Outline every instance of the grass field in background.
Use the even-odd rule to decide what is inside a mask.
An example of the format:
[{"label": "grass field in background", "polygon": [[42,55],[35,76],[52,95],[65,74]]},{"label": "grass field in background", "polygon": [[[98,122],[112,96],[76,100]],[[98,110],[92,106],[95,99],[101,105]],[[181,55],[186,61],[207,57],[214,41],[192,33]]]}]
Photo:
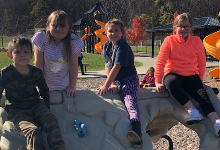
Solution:
[{"label": "grass field in background", "polygon": [[[13,36],[3,36],[3,41],[0,35],[0,48],[3,47],[7,48],[6,47],[8,46],[8,42],[12,39]],[[26,36],[27,38],[31,38],[31,35],[20,35],[22,36]]]},{"label": "grass field in background", "polygon": [[12,60],[11,60],[7,57],[6,52],[0,52],[0,69],[1,69],[11,63],[12,63]]},{"label": "grass field in background", "polygon": [[[7,47],[8,46],[8,42],[13,38],[10,36],[3,36],[3,41],[1,37],[0,38],[0,48],[3,47]],[[3,44],[3,45],[2,46],[2,44]]]},{"label": "grass field in background", "polygon": [[[139,52],[149,54],[153,53],[152,52],[152,46],[141,46],[135,47],[137,46],[131,46],[133,52]],[[154,48],[154,55],[158,55],[159,49],[158,45],[157,47],[156,45]]]},{"label": "grass field in background", "polygon": [[[138,46],[136,49],[136,46],[131,46],[133,52],[139,52],[149,54],[153,53],[152,52],[152,46]],[[2,40],[0,37],[0,49],[1,47],[7,47],[8,43],[11,39],[13,37],[7,36],[3,36],[3,46],[2,45]],[[157,55],[159,51],[159,47],[157,46],[155,46],[154,49],[154,54]]]},{"label": "grass field in background", "polygon": [[[82,62],[85,63],[89,63],[90,66],[87,66],[87,71],[98,71],[103,70],[105,69],[104,64],[104,57],[101,55],[89,53],[83,53],[83,57]],[[12,64],[12,60],[11,60],[7,57],[6,52],[0,52],[0,69],[1,69],[6,66],[10,64],[11,62]],[[135,66],[138,67],[143,65],[144,64],[140,62],[136,62],[135,60]],[[31,64],[33,65],[34,58],[33,58],[30,63]]]},{"label": "grass field in background", "polygon": [[[83,53],[84,58],[83,58],[82,62],[85,63],[89,63],[90,65],[91,66],[87,66],[87,70],[90,71],[95,71],[104,70],[104,57],[101,55],[94,54],[90,53]],[[7,57],[5,52],[0,52],[0,69],[6,66],[11,63],[13,62]],[[8,43],[12,38],[12,36],[3,36],[3,46],[2,45],[2,40],[0,37],[0,48],[2,47],[8,48],[7,47]],[[138,52],[144,53],[151,54],[151,46],[138,46]],[[135,65],[136,67],[144,65],[140,62],[136,62],[135,60]],[[154,54],[157,55],[159,50],[159,48],[157,47],[155,47]],[[136,52],[136,46],[131,46],[133,52]],[[34,59],[32,59],[30,63],[31,64],[33,64]]]}]

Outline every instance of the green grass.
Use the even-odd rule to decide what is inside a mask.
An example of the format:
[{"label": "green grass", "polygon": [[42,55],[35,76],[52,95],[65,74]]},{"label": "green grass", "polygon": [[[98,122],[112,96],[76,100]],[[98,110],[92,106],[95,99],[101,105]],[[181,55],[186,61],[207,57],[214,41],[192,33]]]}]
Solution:
[{"label": "green grass", "polygon": [[[90,66],[87,66],[87,70],[90,71],[97,71],[104,70],[105,68],[104,56],[102,55],[87,53],[83,53],[83,57],[82,62],[85,63],[89,63]],[[143,63],[135,61],[134,63],[136,67],[142,66],[143,64]]]},{"label": "green grass", "polygon": [[89,63],[90,66],[87,66],[87,70],[90,71],[95,71],[104,70],[105,68],[104,63],[104,59],[103,55],[94,54],[88,53],[83,53],[83,57],[82,62],[85,63]]},{"label": "green grass", "polygon": [[[152,46],[141,46],[135,47],[137,46],[131,46],[133,52],[141,52],[149,54],[153,53],[152,52]],[[154,49],[154,55],[158,55],[159,51],[159,47],[157,46],[155,46]]]},{"label": "green grass", "polygon": [[12,63],[12,60],[7,57],[6,52],[0,52],[0,59],[1,60],[0,63],[1,61],[0,66],[1,69],[11,63]]},{"label": "green grass", "polygon": [[[7,47],[9,42],[14,36],[7,36],[3,35],[3,41],[0,35],[0,48],[3,47]],[[29,35],[23,35],[27,37],[27,38],[31,38],[31,36]]]},{"label": "green grass", "polygon": [[[104,59],[102,55],[93,54],[87,53],[85,53],[82,62],[85,63],[89,63],[90,65],[91,66],[87,66],[88,70],[89,71],[93,71],[104,70]],[[152,46],[138,46],[136,51],[136,46],[131,46],[133,52],[140,52],[150,54],[152,53]],[[7,65],[11,62],[4,53],[5,52],[0,52],[0,61],[1,59],[0,68],[1,68]],[[0,36],[0,47],[7,47],[8,43],[12,38],[14,36],[3,36],[3,46],[2,45],[2,40]],[[157,46],[155,46],[154,54],[157,55],[159,51],[159,47]],[[143,64],[139,62],[135,62],[135,66],[138,67],[138,66],[142,66]],[[32,63],[33,65],[33,61],[32,59]],[[4,57],[5,56],[7,57]]]},{"label": "green grass", "polygon": [[[0,47],[7,47],[8,43],[12,38],[11,36],[3,36],[3,41],[1,37],[0,38]],[[3,45],[2,46],[2,44],[3,44]]]},{"label": "green grass", "polygon": [[[152,52],[152,46],[138,46],[136,50],[136,46],[131,45],[132,51],[135,52],[141,52],[149,54],[153,53]],[[2,45],[2,40],[0,36],[0,49],[1,47],[7,47],[8,43],[12,38],[14,36],[3,36],[3,46]],[[154,54],[157,55],[159,51],[159,47],[157,46],[155,46],[154,49]]]},{"label": "green grass", "polygon": [[[87,71],[98,71],[103,70],[105,69],[104,64],[104,59],[103,55],[100,55],[88,53],[83,53],[83,57],[82,62],[85,63],[89,63],[90,65],[91,66],[87,66]],[[0,63],[1,61],[0,65],[0,69],[10,64],[11,62],[12,64],[12,60],[11,60],[7,57],[6,52],[0,52]],[[140,62],[136,62],[135,60],[135,66],[138,67],[143,65],[144,64]],[[31,64],[33,64],[34,58],[33,58],[30,63]]]}]

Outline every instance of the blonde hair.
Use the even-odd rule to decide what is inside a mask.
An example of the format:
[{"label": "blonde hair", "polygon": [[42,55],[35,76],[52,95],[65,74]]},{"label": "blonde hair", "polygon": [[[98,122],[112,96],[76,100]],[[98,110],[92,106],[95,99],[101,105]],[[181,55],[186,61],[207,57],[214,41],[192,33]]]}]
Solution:
[{"label": "blonde hair", "polygon": [[32,44],[30,40],[30,39],[27,38],[23,36],[16,36],[14,37],[9,41],[8,46],[8,52],[12,53],[15,49],[19,47],[22,48],[25,46],[30,49],[30,50],[32,54]]},{"label": "blonde hair", "polygon": [[[47,20],[47,24],[50,24],[51,22],[55,25],[58,25],[63,26],[68,25],[69,27],[69,31],[66,37],[62,39],[63,43],[63,51],[62,49],[63,58],[67,63],[70,68],[72,52],[71,39],[71,34],[72,24],[71,20],[67,14],[63,11],[61,10],[57,10],[53,12],[49,15],[49,16]],[[46,28],[46,33],[49,37],[48,43],[49,41],[49,43],[53,41],[54,37],[51,34],[49,28]]]},{"label": "blonde hair", "polygon": [[[183,13],[179,15],[178,15],[175,19],[173,23],[173,27],[175,27],[179,25],[180,25],[181,22],[184,21],[188,20],[192,28],[193,24],[193,21],[191,15],[188,13]],[[173,29],[173,34],[177,34],[176,33]]]},{"label": "blonde hair", "polygon": [[105,33],[107,34],[108,27],[112,24],[114,24],[120,27],[122,34],[122,38],[125,38],[125,29],[123,24],[122,21],[118,20],[120,19],[112,18],[114,19],[110,19],[105,25]]}]

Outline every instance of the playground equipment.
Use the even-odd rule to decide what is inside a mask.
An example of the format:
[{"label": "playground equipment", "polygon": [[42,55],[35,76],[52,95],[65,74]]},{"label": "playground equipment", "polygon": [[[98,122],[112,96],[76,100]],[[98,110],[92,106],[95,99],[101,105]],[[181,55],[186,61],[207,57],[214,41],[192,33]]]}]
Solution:
[{"label": "playground equipment", "polygon": [[[126,135],[127,132],[130,127],[129,117],[126,109],[119,95],[109,93],[104,96],[98,95],[95,89],[93,90],[77,90],[77,96],[73,98],[69,98],[66,96],[65,91],[54,91],[50,92],[50,109],[56,117],[58,121],[63,139],[66,144],[66,150],[120,150],[137,150],[128,141]],[[141,130],[142,132],[143,146],[142,150],[153,150],[152,142],[157,142],[162,137],[168,137],[163,135],[165,135],[169,129],[180,122],[185,126],[195,131],[198,135],[200,139],[200,143],[199,150],[220,150],[220,140],[215,135],[213,124],[204,116],[204,120],[199,123],[191,125],[186,125],[185,120],[188,116],[187,111],[174,99],[167,92],[164,94],[158,93],[155,87],[149,87],[147,88],[142,88],[138,93],[138,99],[137,103],[141,114],[142,120],[141,119],[142,126]],[[0,100],[0,134],[2,131],[0,145],[1,150],[26,150],[26,139],[23,134],[11,121],[7,120],[7,114],[4,109],[6,97],[5,99],[5,93]],[[213,105],[217,111],[218,115],[220,115],[220,102],[219,100],[210,87],[207,87],[207,92]],[[45,148],[45,150],[49,150],[46,133],[42,132]],[[198,105],[194,100],[196,108]],[[151,131],[147,133],[146,131]]]},{"label": "playground equipment", "polygon": [[[204,46],[208,53],[215,58],[219,60],[220,60],[220,30],[218,31],[213,33],[205,37],[203,41]],[[214,69],[210,71],[209,70],[209,75],[213,77],[220,78],[220,65],[219,63],[219,67]]]},{"label": "playground equipment", "polygon": [[[104,25],[105,27],[105,23],[97,20],[95,20],[96,24],[100,26],[102,28],[94,31],[94,32],[97,37],[100,38],[101,41],[95,44],[95,46],[94,52],[97,53],[101,53],[103,49],[102,48],[102,47],[107,40],[108,40],[107,36],[103,34],[105,32]],[[83,41],[87,39],[87,37],[88,37],[93,34],[91,32],[91,27],[89,26],[85,28],[85,35],[82,36],[81,39]],[[95,39],[94,42],[95,43]]]},{"label": "playground equipment", "polygon": [[[220,30],[218,31],[213,33],[205,37],[203,41],[204,45],[204,46],[210,55],[219,60],[220,60]],[[219,62],[219,67],[214,69],[210,71],[209,70],[209,75],[213,77],[220,78],[220,64]],[[219,14],[217,17],[220,23],[220,11]]]},{"label": "playground equipment", "polygon": [[[103,34],[104,30],[104,22],[105,22],[110,19],[108,18],[109,13],[102,5],[100,1],[98,1],[95,6],[86,12],[85,11],[86,17],[85,19],[83,18],[80,19],[74,23],[73,24],[73,30],[78,33],[79,36],[81,36],[81,40],[84,41],[84,46],[85,44],[84,51],[86,51],[88,53],[101,53],[102,51],[102,47],[105,42],[107,39],[107,37]],[[85,32],[84,33],[80,32],[83,31],[85,28]],[[101,30],[100,28],[101,25]]]},{"label": "playground equipment", "polygon": [[94,32],[96,36],[100,38],[101,40],[101,41],[95,44],[95,53],[101,53],[103,49],[102,48],[102,47],[107,40],[108,40],[107,36],[102,33],[105,32],[104,25],[105,27],[105,23],[97,20],[95,20],[96,24],[100,26],[102,28],[98,30],[97,30]]},{"label": "playground equipment", "polygon": [[0,48],[0,52],[6,52],[8,50],[5,48]]},{"label": "playground equipment", "polygon": [[85,28],[85,34],[82,38],[81,36],[81,39],[83,42],[91,33],[91,27],[89,25],[88,28]]}]

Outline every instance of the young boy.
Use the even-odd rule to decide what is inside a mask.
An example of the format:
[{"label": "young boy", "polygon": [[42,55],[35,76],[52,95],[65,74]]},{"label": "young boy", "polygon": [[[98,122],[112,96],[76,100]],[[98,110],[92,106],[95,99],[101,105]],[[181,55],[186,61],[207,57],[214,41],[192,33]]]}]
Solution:
[{"label": "young boy", "polygon": [[27,149],[30,150],[34,149],[37,150],[44,150],[43,139],[39,126],[47,135],[47,139],[49,146],[51,150],[65,150],[65,145],[62,139],[59,126],[56,118],[50,110],[49,101],[49,90],[44,78],[43,73],[39,68],[33,66],[28,64],[33,55],[32,48],[32,44],[30,40],[24,37],[16,36],[9,42],[8,46],[8,50],[7,54],[8,58],[13,60],[13,63],[6,67],[1,70],[0,75],[0,97],[1,99],[3,90],[5,90],[6,98],[6,105],[5,109],[8,113],[8,120],[12,121],[24,134],[27,140]]}]

